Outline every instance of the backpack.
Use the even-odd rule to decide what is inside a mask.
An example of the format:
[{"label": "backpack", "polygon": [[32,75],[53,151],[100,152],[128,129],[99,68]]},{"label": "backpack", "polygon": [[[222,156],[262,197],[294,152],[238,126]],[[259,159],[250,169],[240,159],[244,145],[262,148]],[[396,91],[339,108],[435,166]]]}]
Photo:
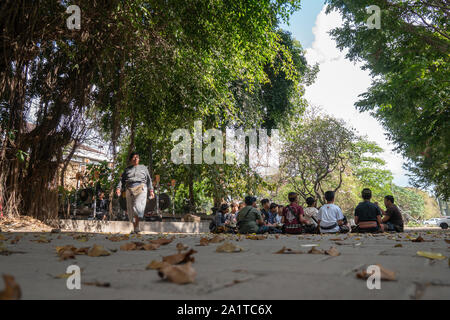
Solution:
[{"label": "backpack", "polygon": [[286,207],[287,211],[285,215],[285,220],[284,229],[285,233],[292,234],[301,234],[302,232],[302,225],[301,225],[299,217],[293,207],[289,206]]}]

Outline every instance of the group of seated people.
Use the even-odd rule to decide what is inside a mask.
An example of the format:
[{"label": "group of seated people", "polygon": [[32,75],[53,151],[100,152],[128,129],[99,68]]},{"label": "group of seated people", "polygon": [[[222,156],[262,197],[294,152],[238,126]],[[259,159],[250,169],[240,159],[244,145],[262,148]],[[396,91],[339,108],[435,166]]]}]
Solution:
[{"label": "group of seated people", "polygon": [[392,231],[403,232],[403,220],[399,209],[394,203],[394,197],[390,195],[384,197],[385,210],[381,209],[377,203],[371,203],[372,194],[371,190],[366,188],[361,193],[363,200],[355,209],[354,215],[355,225],[351,226],[339,207],[335,203],[335,192],[331,191],[324,192],[326,203],[318,209],[316,205],[316,201],[312,196],[306,199],[307,208],[304,208],[298,204],[298,193],[292,192],[288,194],[289,205],[283,206],[273,203],[266,199],[261,200],[261,209],[257,209],[257,197],[247,196],[244,203],[231,202],[231,207],[226,203],[222,204],[216,212],[210,227],[211,232],[222,233],[220,232],[245,234],[254,233],[258,234],[271,233],[278,233],[295,234],[310,233],[314,234],[323,233],[341,233],[354,232],[363,233],[367,232],[371,233]]}]

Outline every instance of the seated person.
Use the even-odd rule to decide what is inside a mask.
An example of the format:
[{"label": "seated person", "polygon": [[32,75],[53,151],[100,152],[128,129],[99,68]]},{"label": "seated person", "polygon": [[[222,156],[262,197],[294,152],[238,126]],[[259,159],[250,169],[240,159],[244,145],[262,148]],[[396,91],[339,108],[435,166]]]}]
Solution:
[{"label": "seated person", "polygon": [[325,194],[325,200],[328,202],[319,209],[317,216],[318,224],[320,228],[320,233],[330,233],[345,232],[343,229],[341,232],[341,226],[343,226],[345,218],[340,207],[334,204],[335,198],[335,192],[331,191],[327,191]]},{"label": "seated person", "polygon": [[96,218],[104,220],[106,220],[108,215],[109,209],[109,202],[106,198],[105,200],[105,194],[104,192],[100,192],[98,195],[98,198],[96,202]]},{"label": "seated person", "polygon": [[256,198],[252,196],[247,196],[245,199],[246,206],[238,212],[237,220],[238,232],[242,234],[254,233],[258,233],[260,234],[268,232],[269,228],[265,225],[260,211],[256,207]]},{"label": "seated person", "polygon": [[370,189],[366,188],[362,190],[362,197],[364,201],[359,203],[355,210],[355,224],[358,226],[355,231],[363,233],[374,233],[383,231],[382,227],[381,212],[378,206],[370,202],[371,196],[372,198],[372,193]]},{"label": "seated person", "polygon": [[375,203],[379,208],[383,215],[382,220],[382,225],[383,231],[391,231],[402,232],[404,231],[404,227],[402,215],[398,207],[394,203],[394,198],[391,194],[384,197],[384,203],[387,209],[385,211],[378,206],[378,203]]},{"label": "seated person", "polygon": [[227,231],[225,227],[227,215],[229,211],[229,205],[226,203],[222,203],[219,209],[219,210],[216,211],[214,219],[214,228],[210,231],[213,232],[218,233]]},{"label": "seated person", "polygon": [[236,202],[232,202],[231,205],[231,211],[226,217],[226,219],[225,224],[233,226],[235,226],[237,222],[236,218],[237,216],[238,209],[238,205]]},{"label": "seated person", "polygon": [[265,199],[261,200],[261,207],[262,205],[261,214],[262,216],[264,221],[267,222],[269,218],[270,212],[270,201],[268,199]]},{"label": "seated person", "polygon": [[281,226],[283,223],[284,218],[283,216],[283,212],[284,206],[280,205],[277,205],[276,215],[275,215],[274,219],[275,223],[277,226]]},{"label": "seated person", "polygon": [[267,226],[277,226],[275,219],[278,213],[278,205],[274,203],[271,203],[269,209],[269,213],[267,218],[265,221]]},{"label": "seated person", "polygon": [[304,210],[304,217],[307,222],[308,225],[313,225],[311,226],[317,227],[317,218],[318,210],[316,207],[316,200],[312,197],[308,197],[306,200],[307,206]]},{"label": "seated person", "polygon": [[290,192],[288,195],[288,199],[290,204],[284,208],[283,212],[284,220],[284,232],[288,234],[302,234],[303,230],[302,224],[306,224],[306,220],[303,218],[304,214],[303,209],[298,203],[298,195],[294,192]]}]

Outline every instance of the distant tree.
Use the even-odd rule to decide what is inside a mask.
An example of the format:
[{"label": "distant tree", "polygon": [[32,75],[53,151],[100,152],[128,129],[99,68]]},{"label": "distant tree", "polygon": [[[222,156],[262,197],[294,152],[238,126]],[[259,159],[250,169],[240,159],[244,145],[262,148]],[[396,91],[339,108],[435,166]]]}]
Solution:
[{"label": "distant tree", "polygon": [[285,173],[286,180],[292,185],[294,189],[303,199],[312,196],[319,200],[320,203],[324,203],[325,184],[331,180],[334,173],[337,180],[332,189],[336,191],[341,187],[343,180],[343,176],[350,165],[354,150],[354,143],[358,140],[355,132],[347,127],[344,122],[327,115],[310,114],[301,120],[299,119],[293,120],[291,127],[284,131],[284,135],[282,159],[282,169]]}]

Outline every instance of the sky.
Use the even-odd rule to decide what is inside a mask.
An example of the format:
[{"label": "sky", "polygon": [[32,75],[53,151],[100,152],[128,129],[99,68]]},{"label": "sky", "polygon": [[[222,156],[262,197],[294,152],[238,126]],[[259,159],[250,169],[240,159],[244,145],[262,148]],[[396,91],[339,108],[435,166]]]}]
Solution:
[{"label": "sky", "polygon": [[345,51],[341,52],[336,46],[335,41],[329,36],[328,32],[342,23],[341,15],[337,12],[333,12],[328,15],[325,14],[325,7],[322,0],[304,0],[302,9],[291,17],[289,25],[283,24],[281,28],[290,31],[295,39],[299,40],[306,52],[306,57],[309,64],[319,63],[320,70],[314,84],[306,88],[305,98],[312,105],[318,106],[326,113],[344,120],[360,134],[375,142],[385,150],[380,156],[387,162],[386,167],[392,171],[395,184],[402,186],[409,186],[407,172],[401,167],[405,161],[400,154],[393,151],[394,145],[385,137],[386,132],[380,123],[367,112],[363,113],[358,112],[353,104],[359,100],[358,95],[366,92],[371,83],[372,79],[368,71],[361,70],[361,64],[351,62],[345,58]]}]

